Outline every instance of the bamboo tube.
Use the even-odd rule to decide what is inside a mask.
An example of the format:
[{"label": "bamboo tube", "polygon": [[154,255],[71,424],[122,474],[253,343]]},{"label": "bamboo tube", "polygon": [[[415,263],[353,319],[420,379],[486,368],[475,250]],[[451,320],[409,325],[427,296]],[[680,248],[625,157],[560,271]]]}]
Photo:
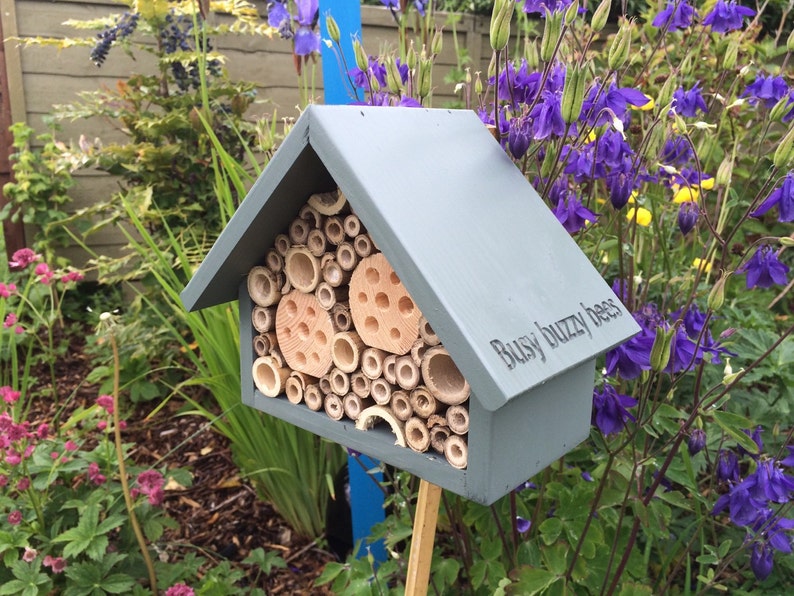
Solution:
[{"label": "bamboo tube", "polygon": [[411,449],[418,452],[425,452],[430,446],[430,433],[425,423],[418,417],[414,416],[405,422],[405,432],[406,442]]},{"label": "bamboo tube", "polygon": [[304,220],[308,221],[313,228],[321,228],[323,221],[323,215],[319,213],[316,209],[307,203],[303,205],[299,211],[299,217]]},{"label": "bamboo tube", "polygon": [[286,362],[284,358],[283,354],[280,350],[277,345],[274,345],[269,352],[269,355],[273,360],[279,367],[286,367]]},{"label": "bamboo tube", "polygon": [[450,434],[444,442],[444,454],[448,462],[454,467],[458,469],[463,469],[467,468],[468,450],[466,439],[462,435]]},{"label": "bamboo tube", "polygon": [[396,382],[401,388],[409,391],[415,389],[419,383],[420,379],[420,373],[419,368],[414,362],[411,356],[404,356],[396,359],[395,368],[395,372]]},{"label": "bamboo tube", "polygon": [[367,344],[398,355],[407,354],[418,336],[418,324],[421,313],[396,274],[382,253],[378,253],[362,259],[354,271],[350,281],[350,307],[354,326]]},{"label": "bamboo tube", "polygon": [[283,276],[284,282],[280,290],[281,295],[286,295],[292,291],[292,286],[289,279],[284,274]]},{"label": "bamboo tube", "polygon": [[291,242],[287,234],[280,234],[275,237],[274,243],[274,247],[277,252],[280,256],[284,257],[291,246]]},{"label": "bamboo tube", "polygon": [[467,433],[469,429],[469,413],[467,408],[462,405],[453,405],[448,408],[446,414],[447,423],[451,431],[459,435],[463,435]]},{"label": "bamboo tube", "polygon": [[419,334],[424,343],[430,346],[434,346],[439,345],[440,341],[438,337],[424,316],[422,316],[419,322]]},{"label": "bamboo tube", "polygon": [[328,260],[322,267],[322,274],[323,280],[333,287],[339,287],[349,282],[353,272],[343,270],[335,258],[333,258]]},{"label": "bamboo tube", "polygon": [[275,273],[280,273],[283,269],[283,256],[278,253],[275,249],[269,249],[266,254],[265,259],[265,266],[269,269]]},{"label": "bamboo tube", "polygon": [[290,224],[288,230],[288,237],[293,245],[305,245],[307,241],[308,235],[311,228],[310,223],[304,219],[296,218]]},{"label": "bamboo tube", "polygon": [[355,331],[345,331],[336,333],[332,339],[331,349],[332,359],[336,367],[346,373],[351,373],[358,369],[362,353],[367,346]]},{"label": "bamboo tube", "polygon": [[331,310],[338,301],[346,301],[348,296],[347,288],[343,286],[336,288],[324,281],[318,284],[315,290],[315,295],[322,308],[326,310]]},{"label": "bamboo tube", "polygon": [[455,405],[463,403],[469,397],[470,389],[469,385],[452,360],[444,346],[436,346],[427,350],[421,364],[421,370],[424,383],[435,397],[440,401],[448,405]]},{"label": "bamboo tube", "polygon": [[280,288],[283,283],[283,276],[275,273],[265,267],[259,266],[255,266],[249,272],[247,278],[247,286],[248,292],[252,300],[256,305],[264,307],[272,306],[280,300],[281,296]]},{"label": "bamboo tube", "polygon": [[253,364],[252,369],[254,382],[258,390],[264,395],[270,397],[276,397],[282,393],[284,389],[284,385],[290,373],[288,368],[278,367],[272,358],[268,356],[264,356],[256,359]]},{"label": "bamboo tube", "polygon": [[332,245],[336,246],[343,242],[345,237],[342,218],[335,216],[331,216],[326,219],[323,225],[323,230],[326,236],[327,242]]},{"label": "bamboo tube", "polygon": [[286,383],[286,396],[291,403],[298,404],[303,398],[305,392],[308,386],[317,384],[317,379],[314,377],[298,371],[292,371]]},{"label": "bamboo tube", "polygon": [[326,252],[327,244],[325,234],[320,229],[313,229],[309,231],[306,242],[306,245],[309,251],[316,257],[321,257]]},{"label": "bamboo tube", "polygon": [[360,219],[356,215],[351,213],[344,218],[343,223],[343,228],[346,235],[350,238],[354,238],[360,234],[362,230]]},{"label": "bamboo tube", "polygon": [[343,242],[338,245],[335,255],[337,263],[343,271],[353,271],[359,261],[359,257],[355,251],[352,244],[348,242]]},{"label": "bamboo tube", "polygon": [[370,388],[370,395],[378,405],[385,405],[389,403],[393,392],[393,386],[381,377],[371,381]]},{"label": "bamboo tube", "polygon": [[320,256],[320,262],[321,270],[324,269],[327,263],[335,260],[335,254],[332,250],[332,252],[326,252]]},{"label": "bamboo tube", "polygon": [[446,416],[437,414],[431,414],[427,419],[428,428],[433,428],[436,426],[447,426]]},{"label": "bamboo tube", "polygon": [[414,412],[408,395],[405,391],[397,390],[392,393],[389,404],[393,413],[399,420],[406,421],[414,415]]},{"label": "bamboo tube", "polygon": [[319,385],[315,383],[316,384],[307,385],[303,392],[303,396],[304,402],[309,409],[313,411],[318,411],[323,408],[323,395],[320,390]]},{"label": "bamboo tube", "polygon": [[362,352],[360,360],[361,371],[368,377],[373,380],[382,376],[383,370],[383,361],[387,353],[377,348],[367,348]]},{"label": "bamboo tube", "polygon": [[393,413],[388,408],[377,405],[368,407],[361,412],[355,425],[358,430],[366,430],[373,427],[379,419],[386,421],[389,425],[396,438],[395,444],[402,447],[406,446],[403,423],[394,417]]},{"label": "bamboo tube", "polygon": [[333,392],[331,387],[329,374],[325,374],[318,379],[318,384],[320,391],[323,395]]},{"label": "bamboo tube", "polygon": [[305,246],[297,246],[289,249],[285,258],[284,270],[288,280],[295,289],[305,293],[312,293],[322,278],[320,268],[319,261]]},{"label": "bamboo tube", "polygon": [[255,306],[252,311],[252,323],[255,330],[261,333],[272,331],[275,325],[275,308],[269,307]]},{"label": "bamboo tube", "polygon": [[312,194],[307,201],[308,205],[321,214],[326,216],[335,215],[342,212],[347,202],[345,196],[339,188],[332,191]]},{"label": "bamboo tube", "polygon": [[331,393],[324,396],[323,401],[324,410],[331,419],[339,421],[343,418],[345,413],[344,410],[342,398],[334,393]]},{"label": "bamboo tube", "polygon": [[369,397],[370,393],[371,382],[369,378],[360,371],[357,371],[352,374],[350,379],[351,391],[362,398]]},{"label": "bamboo tube", "polygon": [[375,404],[371,398],[362,398],[354,393],[350,392],[343,399],[343,408],[346,416],[355,422],[360,415],[361,412],[368,407]]},{"label": "bamboo tube", "polygon": [[421,366],[421,361],[428,347],[428,346],[423,339],[419,338],[414,343],[411,348],[410,353],[412,359],[417,366]]},{"label": "bamboo tube", "polygon": [[410,392],[410,401],[413,409],[418,416],[427,419],[434,414],[435,414],[438,406],[437,401],[425,386],[421,385],[418,386]]},{"label": "bamboo tube", "polygon": [[253,343],[254,349],[258,356],[263,356],[268,354],[278,346],[277,337],[275,332],[268,332],[266,333],[261,333],[253,338]]},{"label": "bamboo tube", "polygon": [[394,354],[388,354],[383,361],[383,376],[389,383],[393,384],[397,384],[396,371],[396,366],[397,356]]},{"label": "bamboo tube", "polygon": [[349,307],[347,302],[337,302],[330,311],[334,328],[338,331],[347,331],[351,329],[352,325],[352,319],[350,315]]},{"label": "bamboo tube", "polygon": [[369,257],[374,251],[374,246],[369,235],[364,233],[355,237],[352,242],[355,252],[361,258]]},{"label": "bamboo tube", "polygon": [[348,374],[336,367],[329,372],[329,380],[331,387],[333,393],[341,397],[350,392],[350,379]]},{"label": "bamboo tube", "polygon": [[444,445],[447,439],[450,435],[450,431],[448,427],[441,425],[440,425],[429,428],[431,446],[437,453],[444,453]]},{"label": "bamboo tube", "polygon": [[324,375],[332,367],[331,342],[334,333],[333,324],[330,314],[321,308],[313,294],[306,294],[295,290],[282,297],[276,313],[276,331],[279,348],[290,368],[317,377]]}]

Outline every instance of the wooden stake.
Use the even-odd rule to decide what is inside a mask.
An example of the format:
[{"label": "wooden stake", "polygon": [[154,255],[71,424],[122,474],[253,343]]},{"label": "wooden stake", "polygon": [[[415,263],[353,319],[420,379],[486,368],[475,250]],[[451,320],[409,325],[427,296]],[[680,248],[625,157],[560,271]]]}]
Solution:
[{"label": "wooden stake", "polygon": [[423,596],[427,594],[429,579],[441,492],[442,488],[423,479],[420,483],[413,533],[407,573],[405,592],[405,596]]}]

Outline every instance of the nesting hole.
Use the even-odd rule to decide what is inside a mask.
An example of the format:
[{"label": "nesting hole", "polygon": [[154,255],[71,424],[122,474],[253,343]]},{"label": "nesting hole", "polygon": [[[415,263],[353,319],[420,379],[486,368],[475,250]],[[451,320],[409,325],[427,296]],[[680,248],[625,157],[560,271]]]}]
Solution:
[{"label": "nesting hole", "polygon": [[256,371],[256,376],[262,386],[267,387],[275,387],[276,379],[275,371],[264,362],[258,365]]},{"label": "nesting hole", "polygon": [[378,333],[380,326],[377,320],[373,316],[369,316],[365,318],[364,325],[365,331],[372,333]]},{"label": "nesting hole", "polygon": [[319,353],[315,352],[312,352],[309,357],[310,360],[312,365],[316,365],[320,363],[320,358]]},{"label": "nesting hole", "polygon": [[360,304],[365,305],[368,301],[368,297],[366,293],[364,292],[359,292],[357,297]]},{"label": "nesting hole", "polygon": [[465,390],[465,380],[457,367],[448,354],[434,354],[428,363],[428,372],[433,382],[441,392],[454,394]]},{"label": "nesting hole", "polygon": [[299,366],[305,366],[307,361],[307,359],[305,353],[301,351],[297,351],[294,355],[295,360]]},{"label": "nesting hole", "polygon": [[399,277],[396,273],[396,272],[392,271],[389,276],[389,280],[392,285],[400,285],[401,281]]},{"label": "nesting hole", "polygon": [[314,335],[314,338],[316,343],[321,345],[325,345],[326,344],[328,340],[327,336],[323,331],[319,330],[317,330]]},{"label": "nesting hole", "polygon": [[290,317],[294,317],[297,313],[297,305],[295,301],[291,299],[287,299],[284,303],[284,312]]},{"label": "nesting hole", "polygon": [[396,341],[400,339],[401,337],[401,332],[396,328],[391,328],[389,333],[391,339]]},{"label": "nesting hole", "polygon": [[455,444],[453,444],[448,447],[453,458],[454,459],[458,459],[463,457],[463,452],[459,445]]},{"label": "nesting hole", "polygon": [[456,412],[451,415],[453,424],[456,426],[461,426],[465,425],[466,421],[466,418],[462,413]]},{"label": "nesting hole", "polygon": [[376,305],[380,310],[384,311],[388,309],[390,305],[390,301],[388,296],[384,292],[380,292],[375,295],[375,301]]},{"label": "nesting hole", "polygon": [[301,252],[294,252],[289,257],[289,269],[294,285],[298,288],[306,288],[311,286],[316,280],[316,272],[315,268],[316,264],[312,256]]},{"label": "nesting hole", "polygon": [[341,364],[347,366],[353,364],[355,361],[355,354],[352,345],[344,338],[339,338],[334,342],[333,349],[334,353]]},{"label": "nesting hole", "polygon": [[309,319],[313,319],[315,318],[317,313],[313,307],[310,306],[305,309],[305,317]]},{"label": "nesting hole", "polygon": [[309,328],[307,324],[302,322],[297,325],[296,332],[300,340],[304,341],[308,338],[309,334]]},{"label": "nesting hole", "polygon": [[415,306],[413,300],[408,296],[402,296],[398,301],[398,309],[400,313],[404,316],[409,316],[413,313]]},{"label": "nesting hole", "polygon": [[379,283],[380,279],[380,273],[374,268],[370,267],[365,270],[365,278],[369,284],[375,285]]},{"label": "nesting hole", "polygon": [[424,434],[420,428],[414,427],[409,431],[411,440],[416,443],[421,442],[424,437]]}]

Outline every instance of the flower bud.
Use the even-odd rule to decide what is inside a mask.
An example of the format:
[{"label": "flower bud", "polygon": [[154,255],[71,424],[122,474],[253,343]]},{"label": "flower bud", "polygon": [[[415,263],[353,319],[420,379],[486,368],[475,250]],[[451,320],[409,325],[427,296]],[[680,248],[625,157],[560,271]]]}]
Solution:
[{"label": "flower bud", "polygon": [[607,22],[611,6],[611,0],[602,0],[594,12],[591,21],[591,27],[594,32],[599,32],[603,29]]},{"label": "flower bud", "polygon": [[417,62],[418,57],[413,45],[413,43],[411,43],[406,56],[406,63],[411,71],[412,71],[416,68]]},{"label": "flower bud", "polygon": [[565,12],[564,19],[564,24],[570,27],[578,15],[579,11],[579,0],[574,0],[569,6]]},{"label": "flower bud", "polygon": [[339,27],[334,18],[329,14],[328,14],[325,21],[328,34],[329,37],[334,43],[339,44],[341,36]]},{"label": "flower bud", "polygon": [[475,83],[474,88],[475,92],[478,96],[482,95],[484,90],[483,85],[479,71],[475,73]]},{"label": "flower bud", "polygon": [[785,247],[794,247],[794,237],[781,237],[777,239],[781,245]]},{"label": "flower bud", "polygon": [[515,6],[515,0],[496,0],[494,3],[490,27],[490,43],[492,48],[496,51],[500,51],[506,47],[510,36],[510,26]]},{"label": "flower bud", "polygon": [[540,53],[541,60],[548,63],[552,58],[562,31],[562,26],[563,12],[558,12],[552,13],[546,8],[546,14],[544,30],[541,42]]},{"label": "flower bud", "polygon": [[674,124],[677,132],[681,135],[686,135],[687,131],[687,127],[686,123],[682,117],[678,113],[674,113]]},{"label": "flower bud", "polygon": [[578,120],[581,113],[585,91],[585,71],[576,64],[572,64],[566,69],[565,78],[561,103],[561,111],[564,122],[570,124]]},{"label": "flower bud", "polygon": [[717,171],[715,178],[715,184],[716,184],[722,187],[726,187],[730,185],[732,176],[733,165],[733,161],[730,156],[726,156],[721,163]]},{"label": "flower bud", "polygon": [[529,70],[534,71],[538,70],[540,63],[540,59],[538,49],[537,40],[533,39],[525,38],[525,44],[524,53],[527,64]]},{"label": "flower bud", "polygon": [[426,58],[424,59],[420,59],[419,63],[418,78],[418,93],[420,98],[425,98],[430,94],[432,83],[432,60]]},{"label": "flower bud", "polygon": [[659,372],[666,368],[670,360],[672,343],[676,334],[676,328],[665,329],[663,325],[657,325],[656,330],[655,339],[651,351],[650,358],[651,370]]},{"label": "flower bud", "polygon": [[786,46],[788,52],[794,52],[794,30],[792,30],[787,39]]},{"label": "flower bud", "polygon": [[732,70],[735,66],[738,57],[739,41],[739,37],[732,37],[726,48],[725,54],[723,58],[723,64],[722,66],[724,70]]},{"label": "flower bud", "polygon": [[699,208],[696,202],[691,201],[688,201],[681,203],[678,215],[678,226],[683,236],[686,236],[695,226],[699,217]]},{"label": "flower bud", "polygon": [[691,456],[693,456],[702,451],[706,444],[706,432],[700,428],[694,428],[690,433],[688,441],[688,451]]},{"label": "flower bud", "polygon": [[369,66],[369,62],[368,57],[360,41],[356,39],[353,41],[353,45],[355,60],[357,67],[364,73],[368,72]]},{"label": "flower bud", "polygon": [[[671,74],[666,79],[660,90],[656,100],[657,105],[662,106],[668,106],[671,102],[677,81],[677,77]],[[666,112],[664,109],[662,113]]]},{"label": "flower bud", "polygon": [[493,53],[489,64],[487,73],[488,79],[495,78],[497,75],[497,62],[496,57],[497,59],[496,53]]},{"label": "flower bud", "polygon": [[390,92],[396,95],[400,94],[402,90],[402,81],[395,61],[393,56],[388,56],[385,61],[386,75],[387,86]]},{"label": "flower bud", "polygon": [[439,28],[435,32],[431,42],[431,51],[435,56],[441,53],[443,46],[443,33]]},{"label": "flower bud", "polygon": [[714,311],[718,310],[723,306],[725,298],[725,288],[727,281],[731,274],[730,272],[726,272],[715,284],[711,290],[708,297],[707,304],[708,308]]},{"label": "flower bud", "polygon": [[624,22],[615,36],[608,51],[607,63],[610,70],[617,70],[623,66],[628,59],[630,53],[631,35],[631,26],[629,22]]},{"label": "flower bud", "polygon": [[783,117],[789,110],[791,100],[790,96],[786,94],[775,104],[770,111],[769,117],[773,121],[780,121]]},{"label": "flower bud", "polygon": [[794,157],[794,124],[785,135],[776,149],[773,158],[773,164],[779,169],[785,169]]}]

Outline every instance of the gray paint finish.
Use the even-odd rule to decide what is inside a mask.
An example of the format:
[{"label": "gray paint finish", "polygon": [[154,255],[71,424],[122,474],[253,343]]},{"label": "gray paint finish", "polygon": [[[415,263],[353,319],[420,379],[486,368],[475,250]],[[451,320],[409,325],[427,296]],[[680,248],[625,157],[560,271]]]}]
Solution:
[{"label": "gray paint finish", "polygon": [[[257,263],[312,192],[326,190],[338,184],[453,357],[485,409],[493,411],[535,387],[605,351],[638,332],[638,326],[541,199],[474,114],[469,111],[343,106],[311,106],[303,113],[181,296],[189,311],[236,299],[239,281]],[[537,357],[509,368],[510,358],[494,341],[512,348],[519,357],[533,346]],[[613,319],[593,308],[607,301]],[[555,329],[566,341],[552,335]]]}]

